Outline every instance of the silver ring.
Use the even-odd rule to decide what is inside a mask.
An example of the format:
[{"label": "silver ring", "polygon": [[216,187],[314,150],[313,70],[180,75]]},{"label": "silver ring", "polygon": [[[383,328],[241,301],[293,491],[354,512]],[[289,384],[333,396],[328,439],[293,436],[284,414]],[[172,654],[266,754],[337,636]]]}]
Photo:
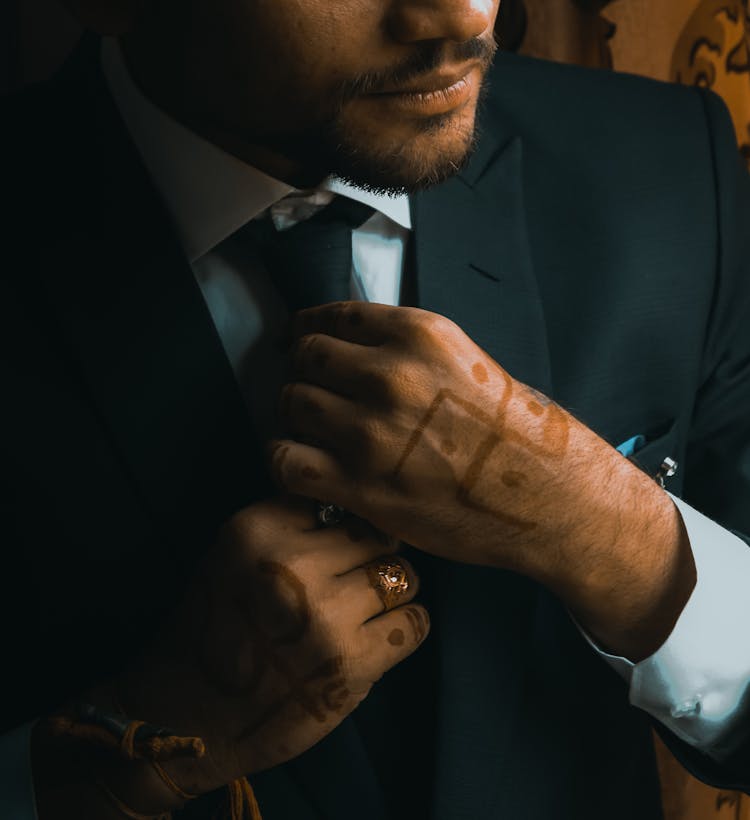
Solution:
[{"label": "silver ring", "polygon": [[345,509],[335,504],[322,502],[316,502],[316,516],[320,525],[324,527],[332,527],[341,523],[347,513]]}]

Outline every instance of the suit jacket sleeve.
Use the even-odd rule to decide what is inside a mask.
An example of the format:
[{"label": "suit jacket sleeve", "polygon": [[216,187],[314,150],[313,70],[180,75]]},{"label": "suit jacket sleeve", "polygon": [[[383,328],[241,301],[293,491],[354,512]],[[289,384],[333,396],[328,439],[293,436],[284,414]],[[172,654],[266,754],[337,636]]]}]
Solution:
[{"label": "suit jacket sleeve", "polygon": [[[702,92],[712,148],[718,221],[717,230],[717,276],[713,304],[705,338],[701,385],[696,400],[687,452],[684,495],[686,501],[712,519],[737,533],[750,546],[750,438],[750,179],[738,153],[728,112],[719,98],[709,92]],[[750,692],[746,691],[742,711],[749,719],[736,721],[731,736],[724,738],[718,760],[698,751],[657,723],[657,729],[674,754],[692,774],[713,785],[750,792]],[[750,596],[750,580],[748,576],[745,587]],[[721,597],[717,595],[716,606],[722,606]],[[679,328],[672,328],[670,332],[679,333]]]}]

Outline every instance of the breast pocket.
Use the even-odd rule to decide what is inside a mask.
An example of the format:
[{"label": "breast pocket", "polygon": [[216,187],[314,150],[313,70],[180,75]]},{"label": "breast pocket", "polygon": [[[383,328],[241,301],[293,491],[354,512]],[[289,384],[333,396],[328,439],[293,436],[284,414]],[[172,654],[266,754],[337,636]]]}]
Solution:
[{"label": "breast pocket", "polygon": [[[657,479],[660,474],[664,477],[666,488],[674,491],[681,485],[680,462],[682,456],[680,448],[679,428],[676,419],[661,427],[667,430],[647,440],[646,443],[629,458],[637,466],[652,478]],[[668,476],[668,469],[663,466],[668,458],[676,463],[676,471],[674,476]]]}]

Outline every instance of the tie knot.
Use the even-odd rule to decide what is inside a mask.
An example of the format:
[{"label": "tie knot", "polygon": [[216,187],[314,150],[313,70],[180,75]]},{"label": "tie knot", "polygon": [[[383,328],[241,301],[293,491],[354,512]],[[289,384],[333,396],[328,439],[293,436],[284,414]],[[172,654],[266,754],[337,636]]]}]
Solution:
[{"label": "tie knot", "polygon": [[361,226],[374,212],[374,208],[338,195],[334,200],[311,217],[285,230],[277,231],[269,216],[250,222],[245,233],[251,238],[284,297],[290,310],[298,310],[307,307],[350,298],[350,282],[352,263],[352,231]]},{"label": "tie knot", "polygon": [[358,228],[372,216],[375,211],[373,207],[344,196],[336,196],[333,201],[315,214],[307,221],[316,224],[329,224],[340,222],[347,226],[351,231]]}]

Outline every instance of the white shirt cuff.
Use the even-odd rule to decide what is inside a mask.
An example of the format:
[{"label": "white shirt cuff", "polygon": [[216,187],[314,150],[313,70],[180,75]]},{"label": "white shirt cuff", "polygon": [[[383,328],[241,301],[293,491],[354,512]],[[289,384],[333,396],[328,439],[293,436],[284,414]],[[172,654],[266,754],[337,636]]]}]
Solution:
[{"label": "white shirt cuff", "polygon": [[31,733],[34,724],[28,724],[0,737],[0,804],[2,817],[8,820],[37,820],[37,815],[31,767],[30,751]]},{"label": "white shirt cuff", "polygon": [[750,547],[741,539],[670,494],[685,524],[697,571],[696,586],[665,643],[651,656],[636,664],[623,657],[605,653],[581,630],[589,643],[630,685],[629,702],[649,713],[685,742],[718,760],[730,753],[739,732],[750,733],[743,716],[750,710],[750,657]]}]

